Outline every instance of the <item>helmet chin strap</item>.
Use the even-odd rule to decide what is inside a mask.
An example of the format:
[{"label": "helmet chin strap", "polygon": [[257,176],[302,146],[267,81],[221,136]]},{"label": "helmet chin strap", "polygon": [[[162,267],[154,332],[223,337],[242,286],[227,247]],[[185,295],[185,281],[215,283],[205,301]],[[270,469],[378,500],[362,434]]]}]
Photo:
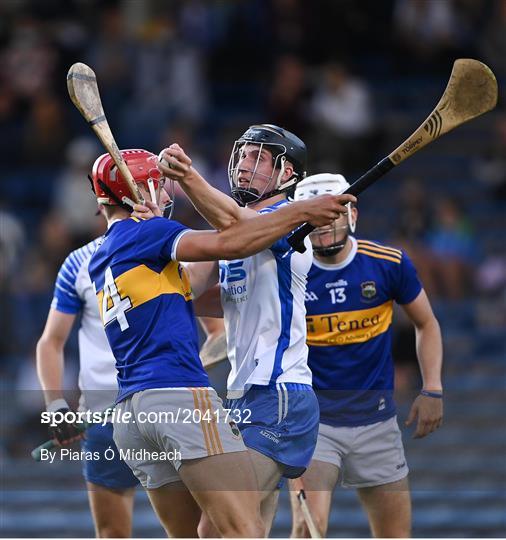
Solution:
[{"label": "helmet chin strap", "polygon": [[337,254],[342,251],[345,246],[349,236],[349,232],[347,232],[344,237],[341,241],[331,246],[319,248],[313,246],[313,251],[317,254],[323,257],[330,257]]},{"label": "helmet chin strap", "polygon": [[313,251],[317,254],[322,257],[330,257],[340,253],[345,246],[349,237],[350,233],[354,233],[356,229],[356,222],[353,221],[351,215],[351,207],[350,203],[347,204],[348,210],[346,231],[343,239],[329,246],[323,247],[313,247]]},{"label": "helmet chin strap", "polygon": [[231,195],[234,200],[239,204],[243,206],[262,200],[262,197],[260,197],[259,191],[254,188],[246,189],[239,188],[235,188],[231,190]]}]

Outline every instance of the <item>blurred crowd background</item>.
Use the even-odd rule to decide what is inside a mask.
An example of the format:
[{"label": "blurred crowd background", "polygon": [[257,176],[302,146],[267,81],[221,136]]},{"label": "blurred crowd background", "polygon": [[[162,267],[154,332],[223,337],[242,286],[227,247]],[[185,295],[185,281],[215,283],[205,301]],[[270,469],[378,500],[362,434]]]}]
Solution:
[{"label": "blurred crowd background", "polygon": [[[447,388],[470,393],[459,416],[470,421],[461,428],[483,427],[480,417],[472,425],[469,400],[493,399],[485,417],[498,419],[491,432],[504,435],[492,444],[492,454],[506,446],[504,414],[506,380],[504,334],[506,323],[506,246],[504,241],[506,198],[506,113],[502,91],[506,83],[506,0],[387,0],[364,2],[353,0],[3,0],[0,4],[0,360],[3,416],[0,453],[5,463],[21,463],[30,444],[45,437],[37,421],[42,401],[39,393],[10,391],[38,389],[35,373],[35,344],[43,329],[58,268],[68,253],[104,231],[87,178],[93,162],[102,150],[67,95],[66,74],[72,62],[83,61],[96,71],[105,111],[120,148],[142,147],[156,152],[177,141],[193,159],[194,165],[214,185],[228,192],[226,168],[233,141],[252,123],[275,123],[293,131],[308,143],[309,173],[340,172],[352,181],[393,149],[426,117],[444,90],[455,58],[472,57],[486,62],[498,77],[500,96],[497,110],[445,137],[400,166],[360,198],[358,235],[406,249],[413,259],[441,323],[445,339]],[[394,346],[400,401],[418,386],[413,330],[399,312],[396,322]],[[175,218],[198,229],[207,227],[181,193],[177,194]],[[75,339],[68,348],[66,387],[73,388],[78,364]],[[505,496],[506,458],[498,457],[495,478],[500,478],[499,493]]]}]

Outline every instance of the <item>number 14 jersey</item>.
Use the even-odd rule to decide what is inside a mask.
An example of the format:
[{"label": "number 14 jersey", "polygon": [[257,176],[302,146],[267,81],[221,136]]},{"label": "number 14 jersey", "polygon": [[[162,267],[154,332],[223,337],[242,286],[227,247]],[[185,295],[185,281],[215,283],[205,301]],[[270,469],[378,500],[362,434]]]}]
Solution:
[{"label": "number 14 jersey", "polygon": [[192,304],[192,296],[190,282],[183,268],[174,258],[178,241],[189,229],[175,221],[158,218],[147,220],[131,218],[113,222],[90,261],[89,272],[96,292],[100,313],[109,343],[116,359],[119,389],[118,402],[138,391],[152,388],[209,386],[209,382],[200,360],[198,350],[198,336]]}]

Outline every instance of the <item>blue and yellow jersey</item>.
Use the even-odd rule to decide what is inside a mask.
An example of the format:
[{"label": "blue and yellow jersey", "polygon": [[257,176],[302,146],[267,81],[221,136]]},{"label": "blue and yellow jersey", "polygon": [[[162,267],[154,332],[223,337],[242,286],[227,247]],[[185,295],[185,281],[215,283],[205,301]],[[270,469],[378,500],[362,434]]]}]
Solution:
[{"label": "blue and yellow jersey", "polygon": [[318,396],[321,412],[321,422],[335,426],[351,426],[364,425],[385,420],[394,415],[393,388],[394,373],[391,352],[391,330],[393,303],[406,304],[416,299],[422,288],[413,265],[405,253],[399,250],[370,241],[351,238],[353,246],[347,259],[338,265],[326,265],[315,259],[308,276],[306,300],[307,343],[309,347],[309,365],[313,373],[313,384]]},{"label": "blue and yellow jersey", "polygon": [[178,240],[188,229],[177,222],[160,218],[145,220],[130,218],[114,222],[110,227],[89,263],[89,273],[95,288],[100,313],[110,345],[116,359],[119,389],[118,402],[137,391],[152,388],[209,386],[209,381],[199,358],[197,329],[191,300],[192,296],[189,280],[183,268],[174,258]]}]

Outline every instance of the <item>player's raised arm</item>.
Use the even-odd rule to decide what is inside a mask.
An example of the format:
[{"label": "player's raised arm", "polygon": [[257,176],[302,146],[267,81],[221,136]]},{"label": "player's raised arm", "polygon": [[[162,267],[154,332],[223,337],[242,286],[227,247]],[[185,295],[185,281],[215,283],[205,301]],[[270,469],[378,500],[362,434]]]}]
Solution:
[{"label": "player's raised arm", "polygon": [[160,153],[160,161],[158,166],[163,175],[179,183],[197,210],[211,226],[218,230],[225,229],[249,214],[254,215],[253,211],[241,207],[232,198],[210,185],[192,166],[191,160],[180,146],[173,144]]},{"label": "player's raised arm", "polygon": [[344,204],[357,201],[354,196],[346,195],[333,196],[329,195],[323,195],[310,200],[302,201],[287,205],[274,212],[258,215],[249,219],[239,221],[225,230],[219,232],[207,231],[192,231],[182,236],[177,246],[176,255],[177,260],[184,261],[196,261],[225,259],[229,260],[247,257],[268,248],[275,242],[306,221],[311,223],[318,227],[328,225],[334,221],[340,214],[348,212]]}]

